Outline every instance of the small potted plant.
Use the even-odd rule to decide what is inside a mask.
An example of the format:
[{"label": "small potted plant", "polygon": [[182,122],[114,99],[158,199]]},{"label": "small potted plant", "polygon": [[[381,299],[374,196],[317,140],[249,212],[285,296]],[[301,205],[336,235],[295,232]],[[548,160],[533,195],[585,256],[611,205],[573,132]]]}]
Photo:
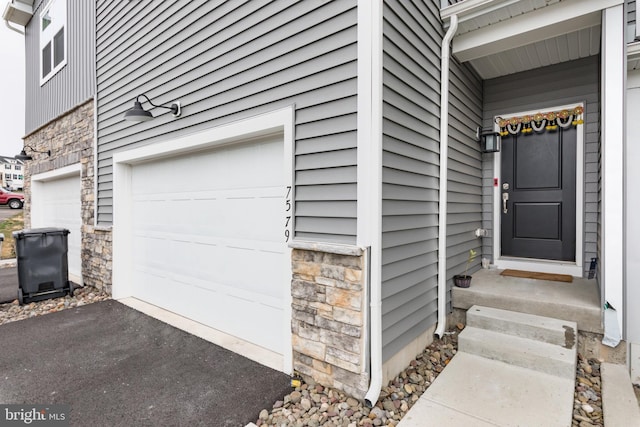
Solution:
[{"label": "small potted plant", "polygon": [[468,269],[471,263],[475,258],[477,256],[477,252],[470,248],[464,275],[456,275],[453,277],[455,286],[463,288],[468,288],[470,285],[472,276],[467,275]]}]

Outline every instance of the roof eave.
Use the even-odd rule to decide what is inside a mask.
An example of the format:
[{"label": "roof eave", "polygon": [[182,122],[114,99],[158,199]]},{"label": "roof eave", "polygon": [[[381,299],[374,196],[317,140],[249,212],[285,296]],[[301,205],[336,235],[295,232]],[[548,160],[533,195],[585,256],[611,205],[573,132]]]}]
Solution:
[{"label": "roof eave", "polygon": [[7,4],[4,11],[2,16],[5,21],[18,25],[25,27],[29,22],[33,15],[33,8],[30,2],[16,1],[12,1]]}]

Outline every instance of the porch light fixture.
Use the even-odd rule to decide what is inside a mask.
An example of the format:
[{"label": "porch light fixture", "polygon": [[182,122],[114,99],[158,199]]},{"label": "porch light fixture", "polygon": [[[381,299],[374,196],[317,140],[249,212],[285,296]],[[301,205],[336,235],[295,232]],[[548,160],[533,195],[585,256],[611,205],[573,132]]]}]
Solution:
[{"label": "porch light fixture", "polygon": [[478,126],[476,133],[476,139],[480,142],[481,151],[484,153],[491,153],[500,151],[501,139],[500,134],[491,130],[484,130]]},{"label": "porch light fixture", "polygon": [[181,105],[179,101],[174,102],[169,106],[157,105],[153,104],[149,98],[146,95],[142,94],[136,97],[133,107],[125,112],[124,117],[125,120],[140,122],[149,121],[155,117],[148,111],[143,109],[141,105],[140,99],[143,98],[152,106],[158,108],[162,108],[170,110],[174,117],[179,117],[181,114]]},{"label": "porch light fixture", "polygon": [[42,151],[36,150],[32,147],[27,145],[24,145],[23,150],[17,155],[13,157],[17,160],[26,161],[33,160],[32,156],[27,154],[26,151],[27,148],[33,153],[47,154],[48,157],[52,156],[51,155],[51,150]]}]

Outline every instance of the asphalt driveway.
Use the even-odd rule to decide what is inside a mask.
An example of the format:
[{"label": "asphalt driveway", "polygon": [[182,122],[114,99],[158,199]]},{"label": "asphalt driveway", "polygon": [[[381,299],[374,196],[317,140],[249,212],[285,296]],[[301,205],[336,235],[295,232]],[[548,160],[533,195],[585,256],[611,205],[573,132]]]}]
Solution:
[{"label": "asphalt driveway", "polygon": [[37,404],[67,404],[71,406],[71,426],[245,426],[248,422],[257,420],[260,409],[269,408],[291,390],[289,377],[145,315],[116,301],[109,300],[0,326],[0,403]]}]

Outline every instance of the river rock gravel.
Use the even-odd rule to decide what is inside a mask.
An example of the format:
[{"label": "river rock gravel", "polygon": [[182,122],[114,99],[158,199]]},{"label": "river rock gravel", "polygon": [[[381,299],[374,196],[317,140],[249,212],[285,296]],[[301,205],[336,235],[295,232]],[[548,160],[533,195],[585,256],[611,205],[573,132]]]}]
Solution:
[{"label": "river rock gravel", "polygon": [[17,299],[10,303],[0,304],[0,325],[7,323],[24,319],[31,317],[47,314],[92,303],[109,299],[110,297],[107,293],[92,287],[86,286],[75,290],[73,295],[33,302],[20,306]]},{"label": "river rock gravel", "polygon": [[377,404],[371,410],[358,400],[342,392],[317,384],[312,381],[302,384],[281,400],[276,402],[270,410],[263,410],[255,424],[259,426],[325,427],[396,426],[421,395],[445,368],[457,351],[457,336],[464,326],[460,324],[441,339],[437,339],[409,364],[410,365],[385,387],[383,387]]},{"label": "river rock gravel", "polygon": [[572,426],[585,427],[595,426],[600,427],[604,426],[602,407],[601,380],[600,367],[602,360],[596,359],[587,359],[580,354],[578,354],[574,400],[573,419]]},{"label": "river rock gravel", "polygon": [[[456,328],[441,339],[435,341],[429,346],[403,371],[381,391],[380,397],[376,405],[370,409],[357,400],[339,391],[312,382],[304,383],[282,399],[276,402],[270,410],[262,410],[255,424],[262,427],[301,427],[305,426],[348,427],[396,426],[402,418],[447,365],[457,351],[458,334],[465,326],[459,323]],[[602,403],[600,369],[601,360],[587,359],[578,353],[575,388],[572,427],[603,427]]]}]

